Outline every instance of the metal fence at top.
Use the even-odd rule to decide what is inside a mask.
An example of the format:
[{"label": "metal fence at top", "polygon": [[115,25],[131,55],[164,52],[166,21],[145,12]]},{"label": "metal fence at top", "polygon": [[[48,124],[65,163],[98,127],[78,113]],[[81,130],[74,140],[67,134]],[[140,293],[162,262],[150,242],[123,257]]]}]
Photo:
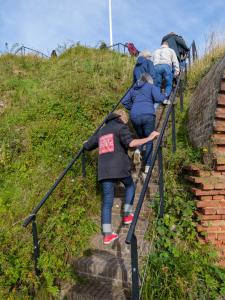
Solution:
[{"label": "metal fence at top", "polygon": [[25,46],[22,46],[20,47],[16,50],[14,54],[17,55],[19,54],[20,55],[24,56],[30,54],[44,58],[48,58],[50,57],[38,50],[33,49]]}]

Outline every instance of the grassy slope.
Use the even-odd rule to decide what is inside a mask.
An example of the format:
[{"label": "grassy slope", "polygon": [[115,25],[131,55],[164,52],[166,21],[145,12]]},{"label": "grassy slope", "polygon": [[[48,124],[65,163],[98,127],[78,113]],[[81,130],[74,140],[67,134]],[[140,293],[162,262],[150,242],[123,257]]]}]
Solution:
[{"label": "grassy slope", "polygon": [[[26,229],[21,227],[22,219],[26,216],[45,193],[82,144],[94,130],[116,102],[123,94],[130,84],[133,61],[126,57],[107,51],[93,50],[81,47],[77,47],[67,51],[57,59],[43,60],[33,57],[0,56],[0,99],[5,106],[0,119],[0,258],[0,298],[5,299],[10,296],[10,299],[28,299],[30,293],[38,289],[40,283],[36,279],[33,272],[31,226]],[[85,181],[81,178],[81,167],[79,162],[63,181],[37,217],[41,249],[40,268],[42,272],[41,281],[45,283],[49,292],[53,294],[57,294],[56,279],[64,279],[70,277],[68,261],[70,257],[79,255],[88,243],[88,237],[96,230],[96,226],[90,219],[90,215],[94,215],[99,208],[100,197],[96,192],[96,182],[95,161],[89,156],[88,175]]]},{"label": "grassy slope", "polygon": [[[201,79],[209,70],[212,65],[225,55],[225,46],[220,46],[212,50],[202,58],[195,62],[188,74],[188,84],[185,94],[185,106],[183,114],[179,110],[179,104],[176,108],[177,134],[177,150],[175,154],[171,152],[171,140],[169,137],[167,147],[164,151],[165,167],[165,218],[160,220],[155,220],[151,227],[150,238],[154,240],[154,245],[155,251],[150,255],[149,260],[146,281],[143,291],[142,299],[153,300],[157,299],[164,300],[205,300],[218,299],[219,296],[225,295],[225,270],[219,268],[216,264],[218,259],[213,249],[199,243],[197,237],[196,226],[197,220],[195,214],[196,208],[191,194],[190,194],[183,178],[182,170],[183,166],[189,163],[196,163],[201,164],[201,155],[202,149],[193,149],[189,142],[186,127],[187,114],[189,103],[193,91]],[[158,212],[158,204],[154,205],[156,213]]]}]

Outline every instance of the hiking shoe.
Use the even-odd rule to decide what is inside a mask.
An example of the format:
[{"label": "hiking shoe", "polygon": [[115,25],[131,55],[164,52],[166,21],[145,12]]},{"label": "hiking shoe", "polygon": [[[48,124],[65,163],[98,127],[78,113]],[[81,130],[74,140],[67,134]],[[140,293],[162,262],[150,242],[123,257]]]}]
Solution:
[{"label": "hiking shoe", "polygon": [[171,101],[167,99],[162,102],[164,103],[162,104],[167,105],[171,104]]},{"label": "hiking shoe", "polygon": [[139,149],[137,149],[136,151],[135,149],[134,156],[134,163],[135,165],[140,163],[141,161],[141,153]]},{"label": "hiking shoe", "polygon": [[119,238],[118,234],[117,234],[113,232],[112,234],[108,235],[103,237],[103,244],[108,245],[112,243],[114,241]]},{"label": "hiking shoe", "polygon": [[134,215],[135,214],[131,213],[127,216],[123,217],[123,223],[126,225],[131,224],[133,219]]}]

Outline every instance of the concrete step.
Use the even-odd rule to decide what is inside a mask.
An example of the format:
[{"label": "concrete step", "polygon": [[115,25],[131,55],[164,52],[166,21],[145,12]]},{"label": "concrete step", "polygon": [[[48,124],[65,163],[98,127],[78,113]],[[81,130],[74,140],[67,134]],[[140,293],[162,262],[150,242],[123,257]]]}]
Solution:
[{"label": "concrete step", "polygon": [[131,268],[130,261],[116,256],[106,251],[100,250],[96,250],[98,251],[92,252],[90,256],[83,257],[74,261],[73,265],[75,273],[82,277],[89,278],[95,278],[100,280],[103,282],[110,282],[112,286],[129,287],[131,282]]},{"label": "concrete step", "polygon": [[85,280],[85,282],[78,283],[74,286],[73,287],[65,288],[62,290],[60,299],[67,300],[127,300],[131,298],[130,289],[125,287],[118,288],[120,287],[114,287],[110,281],[106,282],[96,279],[88,279],[90,280]]}]

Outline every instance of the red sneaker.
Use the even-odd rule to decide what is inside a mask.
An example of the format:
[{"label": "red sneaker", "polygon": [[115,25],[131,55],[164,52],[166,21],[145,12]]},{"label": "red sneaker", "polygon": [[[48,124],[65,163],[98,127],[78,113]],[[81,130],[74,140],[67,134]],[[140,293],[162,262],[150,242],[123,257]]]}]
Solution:
[{"label": "red sneaker", "polygon": [[119,238],[118,234],[117,234],[113,232],[111,235],[108,235],[103,238],[103,244],[107,245],[112,243],[114,241]]},{"label": "red sneaker", "polygon": [[123,217],[123,223],[126,225],[131,224],[133,219],[134,215],[135,214],[131,213],[127,216]]}]

